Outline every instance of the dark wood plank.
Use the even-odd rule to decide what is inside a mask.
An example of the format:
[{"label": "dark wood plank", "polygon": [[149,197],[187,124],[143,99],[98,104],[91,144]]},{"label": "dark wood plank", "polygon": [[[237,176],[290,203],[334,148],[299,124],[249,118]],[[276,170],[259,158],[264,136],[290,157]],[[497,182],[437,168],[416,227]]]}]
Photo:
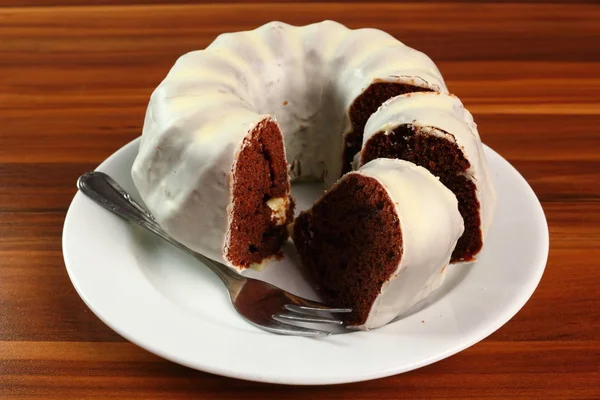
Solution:
[{"label": "dark wood plank", "polygon": [[[0,0],[0,7],[44,7],[67,6],[88,6],[121,5],[144,5],[165,4],[165,0]],[[360,3],[360,0],[295,0],[294,3]],[[234,5],[246,3],[261,3],[269,5],[271,3],[277,3],[277,0],[264,0],[257,2],[250,0],[228,0],[220,2]],[[187,4],[210,3],[217,3],[213,0],[173,0],[168,4]],[[511,3],[515,0],[462,0],[463,3]],[[565,3],[565,0],[524,0],[519,3]],[[448,3],[452,3],[456,0],[423,0],[420,2]],[[570,3],[588,3],[595,4],[596,0],[574,0]],[[379,0],[378,3],[394,3],[396,0]]]},{"label": "dark wood plank", "polygon": [[[502,394],[512,394],[511,398],[578,399],[596,399],[600,392],[593,379],[598,378],[598,370],[594,365],[600,355],[600,344],[596,342],[583,343],[555,341],[551,344],[544,342],[514,343],[510,344],[487,342],[467,350],[456,356],[433,365],[425,369],[385,379],[330,387],[286,387],[248,382],[219,377],[164,363],[126,343],[54,343],[50,345],[36,342],[11,343],[0,348],[0,353],[5,354],[5,359],[0,361],[0,367],[22,371],[21,374],[6,377],[0,390],[14,398],[24,394],[30,398],[42,398],[51,392],[57,398],[101,398],[186,399],[192,394],[197,398],[211,398],[226,399],[234,397],[253,399],[278,399],[285,398],[302,399],[393,398],[410,393],[410,399],[447,399],[450,387],[453,398],[468,399],[503,399]],[[48,363],[32,362],[31,358],[39,359],[40,351]],[[531,361],[529,366],[517,361],[524,355]],[[550,363],[555,366],[552,371],[539,367]],[[573,362],[554,363],[557,358]],[[108,370],[104,367],[108,362],[113,368]],[[467,370],[458,376],[456,370]]]},{"label": "dark wood plank", "polygon": [[[109,59],[116,56],[120,59],[119,65],[152,64],[158,60],[169,63],[182,52],[205,47],[218,33],[252,28],[272,20],[282,20],[294,24],[303,24],[332,18],[353,27],[374,27],[386,30],[407,43],[427,53],[436,61],[456,60],[531,61],[600,61],[600,31],[597,21],[600,16],[600,7],[588,4],[480,4],[476,6],[466,3],[382,4],[286,3],[268,5],[269,12],[265,13],[263,4],[241,4],[234,7],[228,4],[132,6],[128,7],[105,6],[101,7],[5,8],[0,15],[3,21],[0,32],[4,40],[0,44],[0,62],[4,65],[20,65],[32,63],[70,64],[74,66],[89,63],[96,65],[106,64]],[[44,31],[43,37],[35,37],[41,27]],[[398,15],[402,15],[402,23],[398,22]]]}]

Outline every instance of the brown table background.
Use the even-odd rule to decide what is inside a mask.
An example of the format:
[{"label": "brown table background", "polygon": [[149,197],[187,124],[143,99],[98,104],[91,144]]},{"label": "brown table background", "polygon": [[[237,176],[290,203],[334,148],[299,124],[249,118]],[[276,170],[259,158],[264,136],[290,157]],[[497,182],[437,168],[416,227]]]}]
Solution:
[{"label": "brown table background", "polygon": [[[567,4],[444,1],[402,4],[332,3],[259,4],[243,2],[193,4],[183,1],[168,1],[0,0],[0,398],[87,399],[124,398],[149,399],[219,398],[274,399],[353,398],[357,399],[412,398],[477,398],[600,399],[600,247],[600,4],[574,1]],[[458,355],[413,372],[369,382],[326,387],[293,388],[228,379],[188,369],[163,360],[125,341],[101,322],[86,307],[75,292],[66,274],[61,251],[61,230],[66,211],[75,191],[75,179],[140,134],[147,99],[179,54],[206,46],[220,32],[248,29],[274,19],[301,24],[332,18],[353,27],[373,26],[390,32],[407,44],[427,53],[437,62],[452,92],[460,96],[476,117],[484,141],[509,160],[527,178],[542,202],[550,225],[551,247],[547,270],[536,293],[519,314],[489,338]]]}]

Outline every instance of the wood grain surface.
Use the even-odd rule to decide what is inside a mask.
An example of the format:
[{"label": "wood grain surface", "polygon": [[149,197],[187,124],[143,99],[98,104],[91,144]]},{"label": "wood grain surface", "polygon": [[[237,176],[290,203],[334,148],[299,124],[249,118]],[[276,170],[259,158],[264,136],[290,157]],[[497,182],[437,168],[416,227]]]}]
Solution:
[{"label": "wood grain surface", "polygon": [[[597,2],[459,2],[447,1],[415,3],[256,3],[240,1],[224,4],[156,1],[0,0],[0,399],[191,399],[196,398],[293,399],[490,398],[600,399],[600,117],[600,7]],[[163,360],[125,341],[95,317],[74,291],[65,270],[61,250],[62,225],[78,176],[139,135],[149,95],[179,54],[206,46],[218,33],[252,28],[272,19],[301,24],[332,18],[353,27],[371,26],[387,30],[406,43],[427,53],[437,62],[450,88],[473,111],[484,141],[505,157],[524,175],[541,200],[550,226],[551,246],[546,273],[531,300],[509,323],[480,343],[448,359],[410,373],[369,382],[325,387],[285,387],[228,379],[188,369]]]}]

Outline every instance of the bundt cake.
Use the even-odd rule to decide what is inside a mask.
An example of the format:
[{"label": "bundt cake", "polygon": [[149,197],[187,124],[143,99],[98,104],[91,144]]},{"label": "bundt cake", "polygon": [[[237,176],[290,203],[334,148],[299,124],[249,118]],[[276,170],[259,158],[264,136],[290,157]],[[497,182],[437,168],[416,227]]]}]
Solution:
[{"label": "bundt cake", "polygon": [[389,322],[427,296],[441,285],[445,270],[458,239],[463,233],[463,220],[458,210],[457,200],[453,193],[424,168],[406,161],[382,158],[368,162],[356,171],[345,174],[311,209],[300,214],[291,227],[292,237],[302,262],[313,271],[316,281],[330,305],[353,308],[346,321],[348,326],[360,329],[376,328]]},{"label": "bundt cake", "polygon": [[394,96],[416,92],[448,92],[437,67],[426,55],[403,44],[387,33],[374,29],[351,30],[338,23],[326,21],[302,27],[295,27],[279,22],[269,23],[252,31],[222,34],[204,50],[194,51],[179,58],[164,80],[153,93],[147,110],[139,152],[132,169],[133,180],[144,202],[164,229],[176,239],[194,250],[240,271],[249,267],[259,267],[279,254],[280,246],[287,238],[286,225],[292,221],[294,203],[290,196],[290,180],[307,179],[323,181],[328,188],[346,171],[350,170],[354,155],[362,149],[364,124],[384,101]]},{"label": "bundt cake", "polygon": [[377,158],[394,158],[406,160],[426,168],[456,195],[465,226],[465,232],[458,242],[452,256],[452,262],[473,261],[482,247],[485,236],[491,224],[496,200],[490,178],[481,140],[472,116],[455,95],[429,92],[408,94],[395,97],[385,102],[368,120],[364,132],[362,149],[356,157],[357,167]]}]

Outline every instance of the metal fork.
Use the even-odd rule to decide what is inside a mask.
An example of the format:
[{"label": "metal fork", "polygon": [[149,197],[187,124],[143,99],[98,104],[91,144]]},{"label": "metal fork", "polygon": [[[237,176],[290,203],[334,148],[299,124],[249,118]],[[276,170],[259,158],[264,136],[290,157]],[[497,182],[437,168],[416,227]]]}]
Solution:
[{"label": "metal fork", "polygon": [[95,171],[86,173],[78,179],[77,186],[79,190],[106,209],[144,228],[198,259],[213,271],[227,287],[234,308],[245,320],[258,327],[267,331],[279,334],[316,337],[328,335],[332,332],[293,325],[288,322],[319,323],[342,325],[344,321],[323,314],[350,313],[352,309],[344,308],[331,308],[324,304],[299,297],[268,283],[240,275],[231,269],[188,248],[171,237],[160,227],[153,216],[138,203],[116,182],[109,176],[101,172]]}]

